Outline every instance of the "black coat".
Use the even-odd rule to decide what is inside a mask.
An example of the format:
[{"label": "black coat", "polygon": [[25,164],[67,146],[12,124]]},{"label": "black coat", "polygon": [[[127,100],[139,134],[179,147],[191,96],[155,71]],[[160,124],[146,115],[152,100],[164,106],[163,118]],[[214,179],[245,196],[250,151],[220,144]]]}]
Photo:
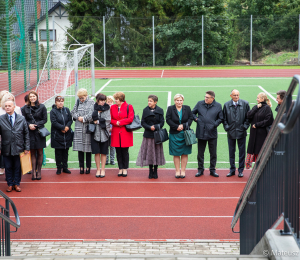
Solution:
[{"label": "black coat", "polygon": [[[210,105],[206,104],[204,100],[198,102],[192,111],[195,121],[197,117],[197,121],[196,137],[199,139],[205,140],[214,139],[218,137],[217,131],[217,127],[222,123],[223,119],[223,115],[222,108],[221,104],[215,101],[215,99]],[[198,117],[196,116],[198,113]]]},{"label": "black coat", "polygon": [[157,106],[156,105],[155,109],[153,113],[148,105],[146,108],[144,108],[141,121],[141,124],[145,130],[143,136],[146,138],[154,138],[154,131],[151,130],[151,126],[155,125],[155,130],[158,130],[160,125],[160,129],[162,129],[164,125],[164,113],[163,109]]},{"label": "black coat", "polygon": [[7,114],[0,116],[0,136],[1,134],[0,145],[1,155],[8,156],[12,155],[13,156],[19,155],[21,153],[25,150],[29,151],[30,149],[29,133],[28,126],[24,117],[20,115],[15,113],[15,121],[13,127],[12,127]]},{"label": "black coat", "polygon": [[[66,149],[71,147],[73,138],[71,126],[73,122],[71,114],[68,108],[66,107],[61,108],[63,109],[58,109],[56,105],[53,105],[50,113],[51,129],[51,147],[57,149]],[[64,130],[66,126],[70,128],[69,129],[65,134],[61,131]]]},{"label": "black coat", "polygon": [[38,149],[45,148],[46,146],[46,139],[45,137],[41,137],[38,131],[38,128],[43,128],[44,126],[47,122],[47,111],[46,107],[42,104],[38,104],[40,105],[30,106],[25,106],[22,112],[27,122],[28,126],[30,125],[28,124],[36,124],[37,126],[35,130],[30,130],[29,128],[30,142],[30,149]]},{"label": "black coat", "polygon": [[[180,125],[179,120],[178,112],[176,106],[174,105],[168,107],[166,115],[166,121],[167,123],[170,127],[170,134],[177,134],[181,132],[179,131],[177,131],[178,126]],[[187,122],[190,127],[193,121],[193,116],[191,110],[192,109],[188,106],[184,105],[182,107],[182,115],[181,124],[183,124],[184,131],[186,128],[186,124]]]},{"label": "black coat", "polygon": [[[248,144],[247,153],[250,154],[259,154],[260,151],[266,138],[268,133],[266,127],[271,126],[274,120],[271,108],[268,106],[266,102],[262,102],[262,107],[258,109],[257,105],[252,108],[247,114],[247,116],[251,123],[250,136]],[[256,128],[251,128],[254,124]]]},{"label": "black coat", "polygon": [[249,128],[250,122],[249,124],[249,119],[247,118],[247,114],[250,109],[249,103],[247,101],[239,99],[238,104],[236,108],[235,107],[232,100],[229,101],[224,104],[223,111],[223,115],[224,119],[223,124],[224,128],[227,133],[227,137],[230,139],[239,139],[243,138],[247,136],[247,129]]}]

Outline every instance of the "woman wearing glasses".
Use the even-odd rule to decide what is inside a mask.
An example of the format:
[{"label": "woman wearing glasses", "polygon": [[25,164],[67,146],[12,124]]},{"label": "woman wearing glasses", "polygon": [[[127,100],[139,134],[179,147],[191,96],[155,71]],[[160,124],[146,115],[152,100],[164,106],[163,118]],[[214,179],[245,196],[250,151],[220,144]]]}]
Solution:
[{"label": "woman wearing glasses", "polygon": [[75,125],[73,144],[73,150],[78,151],[78,155],[80,170],[80,174],[84,174],[84,154],[86,154],[86,174],[90,174],[91,162],[91,134],[86,133],[86,129],[89,123],[89,118],[92,118],[93,108],[95,102],[91,99],[88,96],[87,90],[82,88],[78,90],[77,95],[79,99],[78,99],[73,108],[71,114],[74,120],[76,120]]},{"label": "woman wearing glasses", "polygon": [[56,174],[60,175],[62,170],[66,173],[70,174],[72,172],[68,170],[68,153],[69,149],[72,145],[72,138],[73,140],[71,126],[73,122],[71,114],[68,108],[64,106],[64,97],[58,95],[55,99],[55,103],[52,107],[50,114],[51,128],[51,147],[55,149],[55,158],[56,162],[57,170]]}]

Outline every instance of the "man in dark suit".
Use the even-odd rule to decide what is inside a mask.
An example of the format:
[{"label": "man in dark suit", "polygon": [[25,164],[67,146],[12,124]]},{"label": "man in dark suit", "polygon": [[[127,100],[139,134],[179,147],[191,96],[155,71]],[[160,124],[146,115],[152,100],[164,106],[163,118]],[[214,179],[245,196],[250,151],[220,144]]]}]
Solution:
[{"label": "man in dark suit", "polygon": [[228,143],[229,148],[230,168],[230,172],[226,175],[229,177],[235,175],[236,168],[235,164],[235,160],[236,142],[238,143],[239,153],[239,161],[238,176],[243,178],[243,172],[245,165],[246,142],[247,130],[250,124],[247,118],[247,113],[250,109],[249,103],[246,101],[239,98],[239,91],[234,89],[230,94],[231,100],[225,103],[223,109],[223,113],[224,119],[223,124],[224,128],[227,133]]},{"label": "man in dark suit", "polygon": [[277,95],[277,96],[276,100],[278,104],[276,108],[275,109],[275,110],[277,113],[280,107],[283,102],[284,98],[286,94],[286,91],[285,90],[281,90],[276,93]]},{"label": "man in dark suit", "polygon": [[15,107],[15,103],[12,101],[6,101],[5,104],[5,108],[6,114],[0,116],[0,133],[1,137],[0,146],[0,154],[2,154],[4,158],[4,164],[5,168],[6,180],[8,185],[7,192],[10,192],[14,189],[19,192],[21,191],[20,184],[21,178],[21,174],[20,153],[25,152],[26,154],[29,153],[30,147],[30,143],[28,126],[26,121],[24,117],[15,113],[14,111]]},{"label": "man in dark suit", "polygon": [[223,119],[222,107],[221,104],[215,101],[215,93],[212,91],[207,91],[205,96],[205,100],[198,102],[192,111],[194,119],[197,123],[196,136],[198,139],[198,157],[197,155],[198,163],[198,173],[194,176],[198,177],[203,175],[204,169],[204,153],[206,148],[206,144],[208,143],[210,155],[210,175],[214,177],[219,177],[219,175],[215,172],[215,168],[217,159],[217,138],[218,136],[217,131],[217,127],[222,123]]}]

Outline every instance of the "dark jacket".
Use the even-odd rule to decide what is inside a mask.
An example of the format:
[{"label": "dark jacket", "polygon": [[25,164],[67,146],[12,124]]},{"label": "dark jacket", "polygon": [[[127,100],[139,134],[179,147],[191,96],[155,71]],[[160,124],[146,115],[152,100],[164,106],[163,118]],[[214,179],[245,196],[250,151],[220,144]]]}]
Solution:
[{"label": "dark jacket", "polygon": [[158,130],[160,125],[160,129],[162,129],[164,125],[164,113],[163,109],[157,106],[156,105],[155,109],[153,113],[148,105],[146,108],[144,108],[141,121],[141,124],[145,130],[143,136],[146,138],[154,138],[154,131],[151,130],[151,126],[153,126],[154,124],[155,130]]},{"label": "dark jacket", "polygon": [[224,104],[223,111],[223,115],[224,119],[223,124],[224,128],[227,133],[227,137],[230,139],[239,139],[243,138],[247,136],[247,130],[250,124],[248,117],[247,119],[247,114],[250,109],[249,103],[245,100],[239,99],[238,104],[236,108],[235,107],[232,100],[229,101]]},{"label": "dark jacket", "polygon": [[[170,134],[177,134],[181,132],[179,131],[177,131],[178,126],[180,125],[179,120],[178,112],[176,106],[174,105],[168,107],[166,115],[166,121],[167,123],[170,127]],[[190,127],[193,121],[193,116],[191,110],[192,109],[188,106],[184,105],[182,107],[182,115],[181,124],[183,124],[184,131],[186,128],[186,124],[188,121],[188,124]]]},{"label": "dark jacket", "polygon": [[[204,100],[198,102],[192,111],[194,119],[197,120],[196,138],[204,140],[214,139],[218,137],[217,131],[217,127],[222,123],[223,119],[223,115],[222,108],[221,104],[215,101],[215,100],[210,104],[206,104]],[[198,117],[196,116],[198,113]]]},{"label": "dark jacket", "polygon": [[[53,105],[50,113],[51,129],[51,147],[57,149],[66,149],[71,147],[73,138],[71,126],[73,122],[71,114],[68,108],[64,107],[62,109],[58,109],[56,105]],[[69,129],[65,134],[61,131],[64,130],[66,126],[70,128]]]},{"label": "dark jacket", "polygon": [[38,104],[40,105],[30,106],[25,106],[22,112],[27,122],[28,126],[30,125],[28,124],[36,124],[37,126],[35,130],[30,130],[29,128],[30,142],[30,149],[38,149],[45,148],[46,146],[46,139],[45,137],[41,137],[38,131],[38,128],[43,128],[44,126],[47,122],[47,111],[46,107],[42,104]]},{"label": "dark jacket", "polygon": [[275,112],[278,112],[279,110],[280,106],[279,103],[275,109]]},{"label": "dark jacket", "polygon": [[12,127],[7,114],[0,116],[0,133],[1,137],[0,142],[1,155],[8,156],[12,155],[13,156],[19,155],[21,153],[25,150],[29,151],[30,149],[29,133],[28,126],[24,117],[20,115],[15,113],[15,121],[13,127]]},{"label": "dark jacket", "polygon": [[[266,102],[262,102],[262,107],[258,109],[257,105],[252,108],[247,114],[247,116],[251,123],[250,136],[248,144],[247,153],[250,154],[259,154],[260,151],[266,138],[268,133],[266,127],[271,126],[274,120],[271,108],[268,106]],[[254,124],[256,128],[251,128]]]}]

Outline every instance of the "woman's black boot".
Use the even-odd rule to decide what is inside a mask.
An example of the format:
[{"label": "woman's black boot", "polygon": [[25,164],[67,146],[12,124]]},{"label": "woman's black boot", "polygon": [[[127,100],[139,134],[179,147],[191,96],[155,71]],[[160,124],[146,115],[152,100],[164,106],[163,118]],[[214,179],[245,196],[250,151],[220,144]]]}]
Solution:
[{"label": "woman's black boot", "polygon": [[156,165],[155,164],[153,174],[153,178],[156,179],[158,178],[158,173],[157,172],[158,166]]},{"label": "woman's black boot", "polygon": [[153,165],[149,165],[149,174],[148,178],[151,179],[153,178]]}]

